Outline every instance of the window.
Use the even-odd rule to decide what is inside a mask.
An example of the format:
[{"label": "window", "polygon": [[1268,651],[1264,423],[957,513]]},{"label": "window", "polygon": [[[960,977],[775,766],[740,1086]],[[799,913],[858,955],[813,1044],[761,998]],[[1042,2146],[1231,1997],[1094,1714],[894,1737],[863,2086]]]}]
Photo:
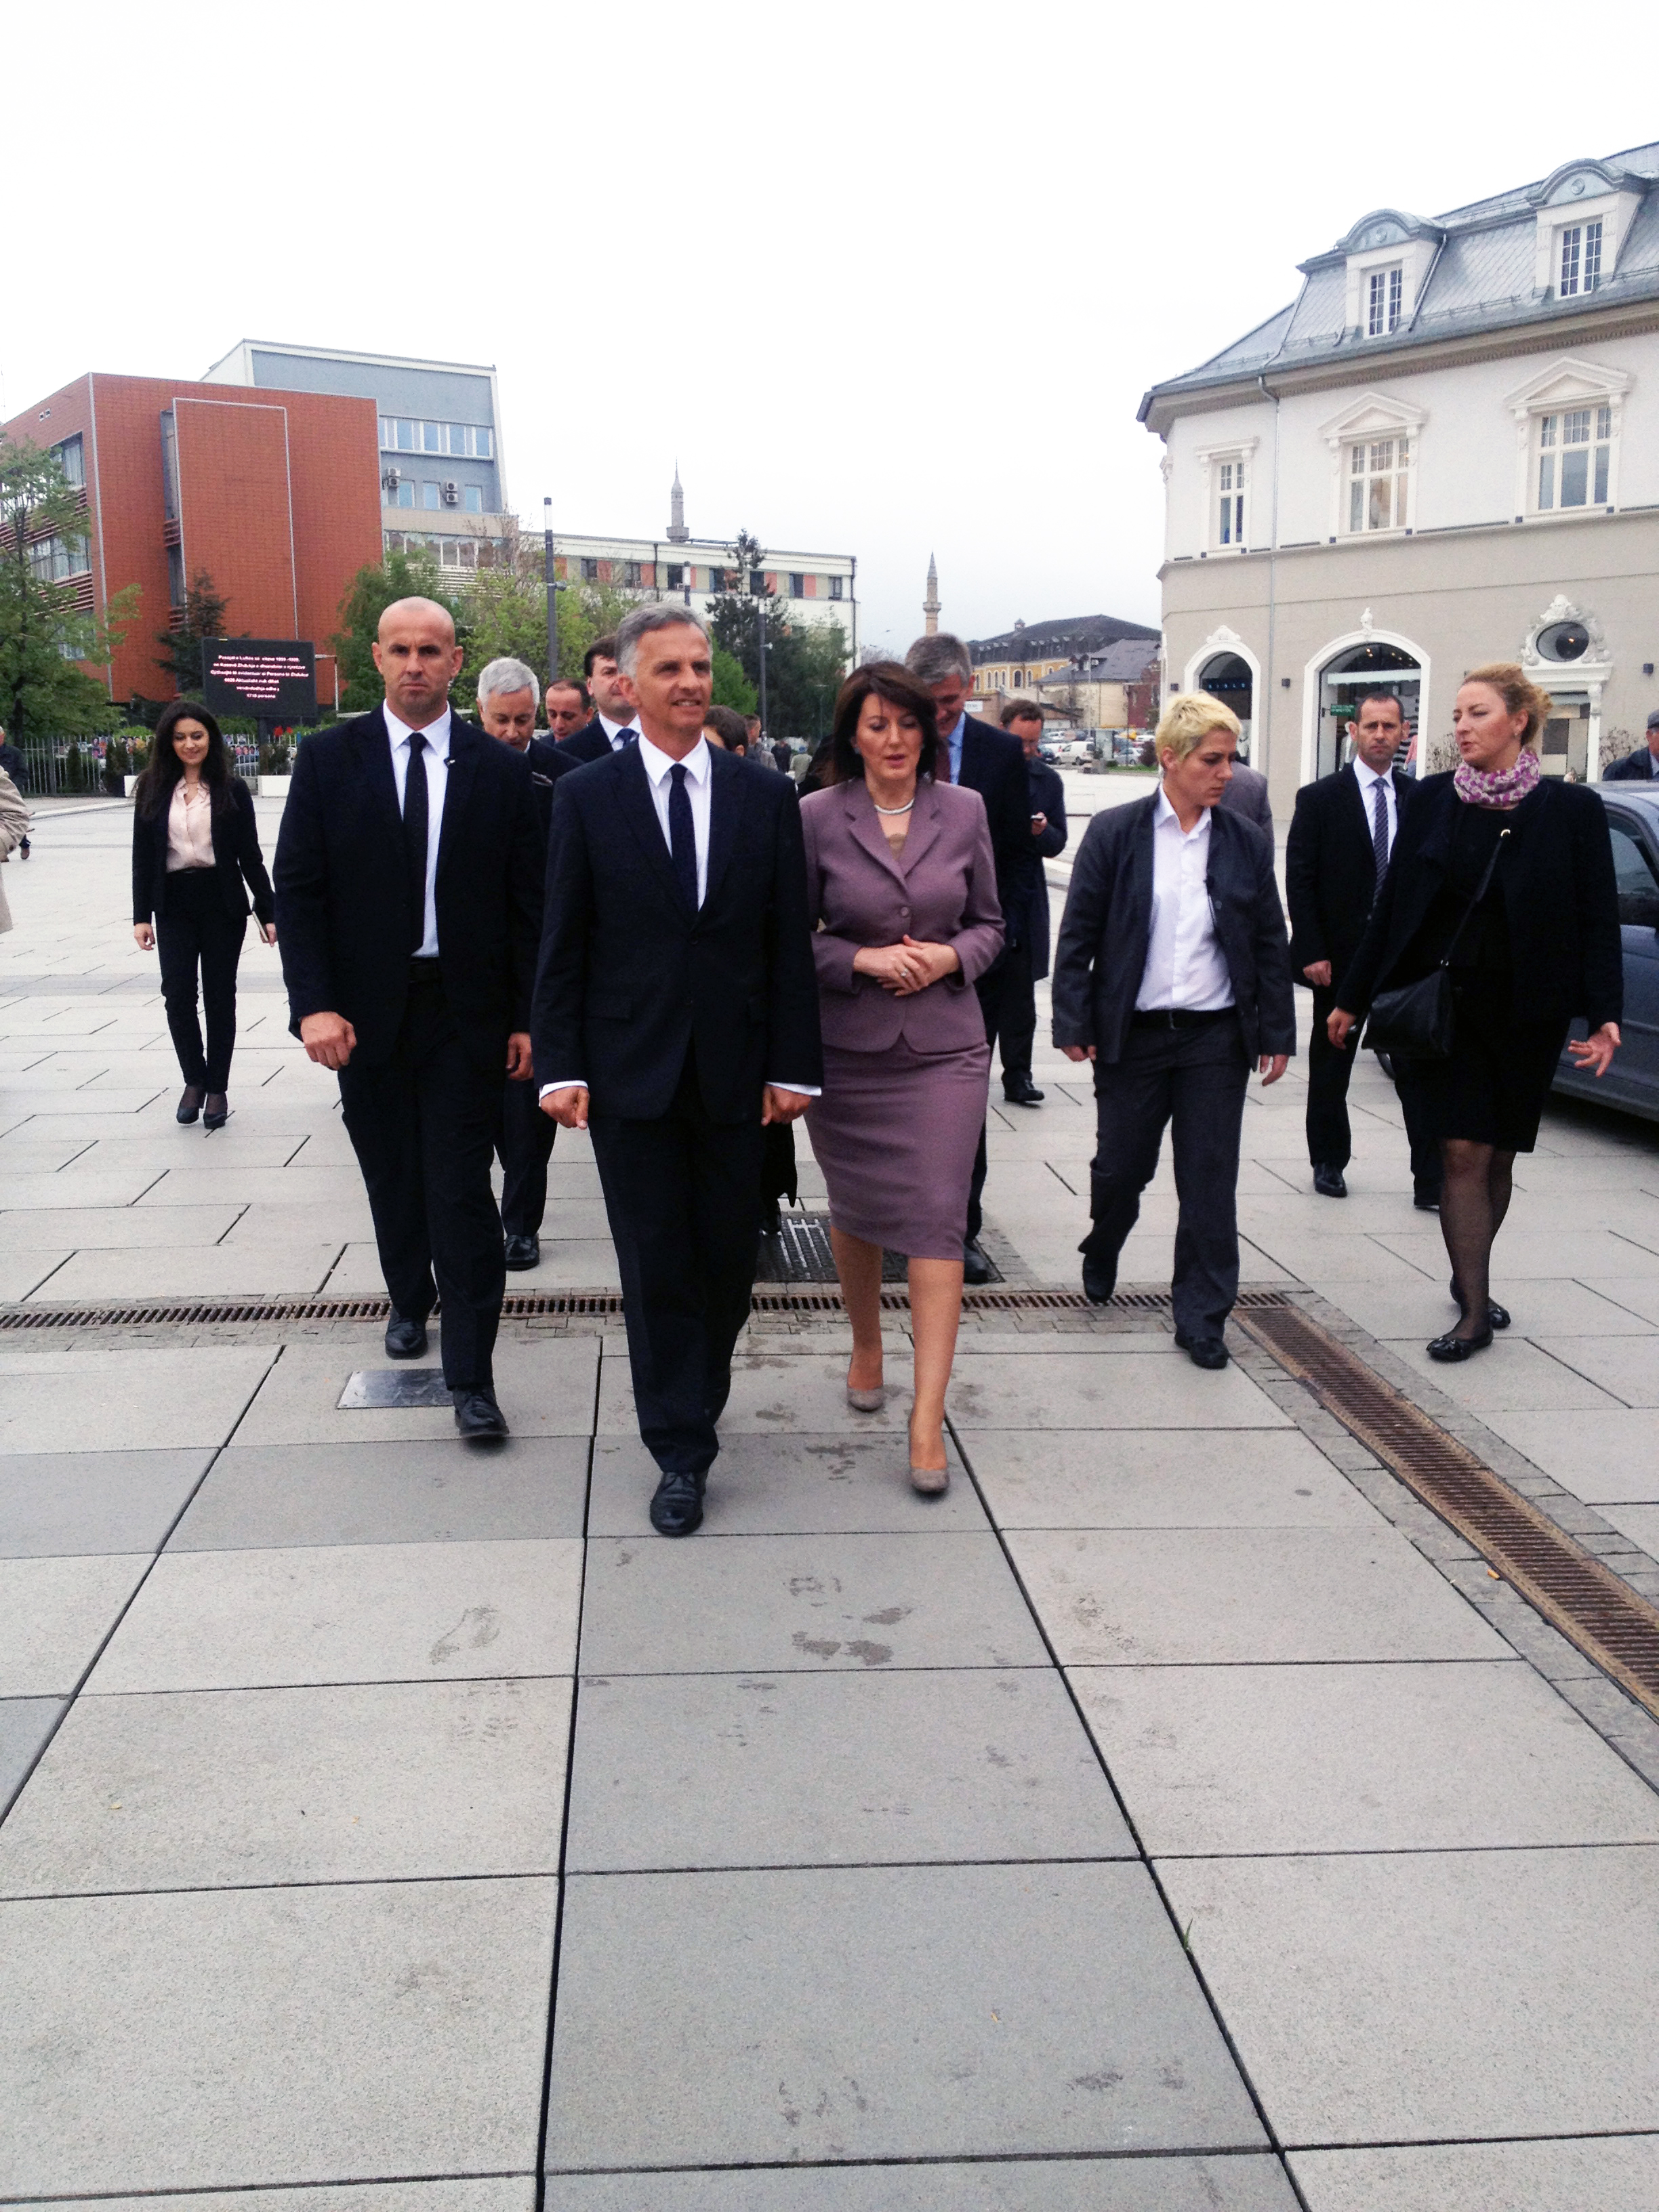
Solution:
[{"label": "window", "polygon": [[833,600],[842,600],[843,594],[843,579],[838,575],[830,577],[829,598]]},{"label": "window", "polygon": [[1247,463],[1243,459],[1224,460],[1217,465],[1218,488],[1218,531],[1217,542],[1222,547],[1243,547],[1245,538],[1245,490]]},{"label": "window", "polygon": [[441,488],[436,481],[423,481],[421,487],[421,506],[427,510],[438,510],[442,505]]},{"label": "window", "polygon": [[1612,407],[1604,404],[1564,410],[1540,417],[1538,437],[1537,506],[1540,512],[1607,503],[1612,431]]},{"label": "window", "polygon": [[581,560],[581,574],[582,580],[589,582],[598,582],[599,576],[599,563],[596,558],[583,556]]},{"label": "window", "polygon": [[415,505],[415,485],[413,480],[406,477],[400,479],[396,488],[392,501],[398,507],[412,508]]},{"label": "window", "polygon": [[749,589],[751,594],[764,595],[767,590],[767,585],[764,573],[757,569],[752,569],[749,575]]},{"label": "window", "polygon": [[666,589],[680,589],[684,586],[685,573],[684,565],[668,564],[666,568]]},{"label": "window", "polygon": [[1650,929],[1659,927],[1659,889],[1650,861],[1633,830],[1611,819],[1609,824],[1614,862],[1619,919],[1621,926]]},{"label": "window", "polygon": [[58,464],[70,487],[78,489],[85,487],[83,442],[82,436],[77,434],[51,448],[52,456]]},{"label": "window", "polygon": [[792,571],[789,575],[789,596],[795,599],[804,599],[806,595],[805,574]]},{"label": "window", "polygon": [[1410,451],[1410,440],[1405,437],[1364,441],[1350,447],[1348,530],[1351,533],[1406,527],[1407,514]]},{"label": "window", "polygon": [[487,427],[475,426],[472,431],[473,442],[471,450],[475,457],[488,459],[493,458],[493,431]]},{"label": "window", "polygon": [[1403,301],[1403,266],[1400,264],[1370,271],[1368,281],[1367,336],[1374,337],[1391,333],[1400,326]]},{"label": "window", "polygon": [[493,431],[486,426],[437,422],[397,417],[380,417],[380,439],[383,451],[418,452],[493,459]]},{"label": "window", "polygon": [[1601,219],[1564,229],[1560,234],[1559,296],[1565,299],[1599,289],[1604,228]]},{"label": "window", "polygon": [[90,571],[89,542],[86,538],[53,535],[35,541],[27,547],[28,566],[36,580],[52,582],[61,581]]}]

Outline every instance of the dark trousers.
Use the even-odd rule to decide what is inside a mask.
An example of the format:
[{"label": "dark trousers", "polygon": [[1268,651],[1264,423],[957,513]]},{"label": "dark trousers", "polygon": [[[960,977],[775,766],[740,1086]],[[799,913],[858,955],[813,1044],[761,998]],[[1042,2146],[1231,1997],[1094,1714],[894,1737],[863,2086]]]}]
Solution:
[{"label": "dark trousers", "polygon": [[1006,950],[1000,966],[1005,968],[998,1006],[997,1027],[1005,1086],[1011,1079],[1030,1079],[1036,1019],[1032,947],[1028,940]]},{"label": "dark trousers", "polygon": [[[974,984],[981,1006],[988,1045],[995,1050],[1000,1035],[1006,1033],[1011,998],[1018,1000],[1018,976],[1011,991],[1006,980],[1010,971],[1005,965],[1010,957],[1006,949],[995,965]],[[967,1240],[977,1241],[982,1228],[981,1199],[988,1171],[986,1130],[982,1127],[977,1146],[969,1188],[966,1224]],[[1026,972],[1029,987],[1029,959]]]},{"label": "dark trousers", "polygon": [[[1337,1001],[1334,990],[1313,988],[1313,1013],[1308,1043],[1308,1088],[1306,1131],[1310,1163],[1345,1169],[1351,1158],[1352,1143],[1346,1097],[1358,1048],[1352,1035],[1346,1049],[1338,1050],[1330,1043],[1326,1024]],[[1407,1133],[1413,1185],[1437,1191],[1443,1177],[1438,1146],[1422,1133],[1423,1118],[1407,1066],[1397,1062],[1395,1081]]]},{"label": "dark trousers", "polygon": [[403,1020],[391,1057],[372,1067],[354,1058],[338,1074],[343,1116],[367,1187],[381,1265],[394,1307],[402,1316],[424,1320],[437,1297],[442,1304],[441,1348],[444,1378],[453,1390],[489,1387],[505,1278],[501,1232],[489,1175],[501,1079],[498,1068],[483,1068],[465,1050],[434,963],[422,963],[419,978],[411,981]]},{"label": "dark trousers", "polygon": [[1091,1168],[1091,1229],[1082,1249],[1097,1263],[1115,1273],[1119,1255],[1139,1216],[1140,1195],[1156,1171],[1165,1126],[1172,1126],[1174,1165],[1179,1206],[1172,1287],[1175,1327],[1188,1337],[1219,1337],[1237,1297],[1239,1273],[1237,1197],[1242,1118],[1249,1069],[1235,1016],[1182,1028],[1131,1026],[1119,1063],[1095,1065],[1098,1149]]},{"label": "dark trousers", "polygon": [[[217,869],[191,869],[172,872],[166,885],[166,911],[155,918],[155,929],[162,991],[169,1031],[185,1083],[214,1093],[226,1091],[235,1038],[236,974],[246,926],[246,913],[232,914],[223,902]],[[198,1008],[198,970],[208,1031],[205,1052]]]},{"label": "dark trousers", "polygon": [[590,1130],[621,1274],[632,1380],[641,1438],[662,1472],[702,1474],[717,1455],[715,1423],[728,1395],[732,1346],[749,1316],[758,1238],[763,1133],[759,1121],[733,1125],[713,1121],[702,1103],[690,1055],[666,1115],[647,1121],[592,1113]]},{"label": "dark trousers", "polygon": [[538,1081],[506,1081],[501,1089],[494,1144],[504,1175],[499,1214],[505,1236],[538,1236],[543,1221],[547,1193],[547,1170],[558,1125],[539,1109]]}]

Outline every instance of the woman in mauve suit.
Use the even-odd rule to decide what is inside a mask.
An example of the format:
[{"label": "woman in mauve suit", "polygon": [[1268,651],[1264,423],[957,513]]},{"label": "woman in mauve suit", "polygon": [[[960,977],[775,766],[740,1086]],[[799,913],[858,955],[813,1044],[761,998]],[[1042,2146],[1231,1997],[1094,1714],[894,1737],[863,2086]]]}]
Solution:
[{"label": "woman in mauve suit", "polygon": [[959,1318],[969,1185],[987,1108],[990,1056],[974,981],[992,964],[1005,941],[988,820],[978,793],[932,780],[937,726],[932,695],[902,665],[884,662],[857,670],[836,700],[830,766],[836,780],[801,803],[826,1069],[823,1094],[808,1109],[807,1127],[828,1189],[835,1259],[854,1338],[848,1395],[856,1410],[875,1413],[884,1404],[879,1299],[883,1248],[908,1255],[915,1387],[909,1427],[911,1484],[925,1495],[949,1487],[942,1421]]}]

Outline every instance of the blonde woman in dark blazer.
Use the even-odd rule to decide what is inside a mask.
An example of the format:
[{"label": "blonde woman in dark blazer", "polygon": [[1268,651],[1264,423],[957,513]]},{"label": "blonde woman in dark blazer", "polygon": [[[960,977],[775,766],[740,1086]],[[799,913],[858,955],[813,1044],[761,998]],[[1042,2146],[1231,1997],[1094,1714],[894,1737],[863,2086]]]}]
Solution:
[{"label": "blonde woman in dark blazer", "polygon": [[1005,938],[985,804],[976,792],[931,779],[937,729],[932,695],[902,665],[887,662],[857,670],[837,697],[830,766],[836,780],[801,804],[825,1064],[823,1093],[807,1110],[808,1132],[829,1192],[833,1250],[854,1339],[848,1397],[859,1411],[878,1411],[884,1403],[879,1300],[883,1248],[907,1255],[915,1348],[915,1394],[909,1428],[911,1482],[921,1493],[939,1494],[949,1486],[942,1422],[960,1309],[969,1188],[988,1096],[989,1052],[974,983],[998,956]]}]

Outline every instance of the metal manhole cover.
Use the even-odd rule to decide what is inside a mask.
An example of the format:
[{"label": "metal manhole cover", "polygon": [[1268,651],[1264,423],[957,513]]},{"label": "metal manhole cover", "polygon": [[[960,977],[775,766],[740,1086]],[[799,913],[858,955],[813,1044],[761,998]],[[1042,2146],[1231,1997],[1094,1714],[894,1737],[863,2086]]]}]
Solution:
[{"label": "metal manhole cover", "polygon": [[[754,1279],[757,1283],[835,1285],[837,1281],[827,1215],[784,1211],[779,1234],[761,1238]],[[882,1279],[884,1284],[903,1284],[907,1279],[907,1262],[902,1254],[884,1253]]]},{"label": "metal manhole cover", "polygon": [[389,1409],[405,1410],[451,1407],[453,1399],[440,1370],[417,1367],[356,1371],[350,1375],[337,1404],[339,1409]]}]

